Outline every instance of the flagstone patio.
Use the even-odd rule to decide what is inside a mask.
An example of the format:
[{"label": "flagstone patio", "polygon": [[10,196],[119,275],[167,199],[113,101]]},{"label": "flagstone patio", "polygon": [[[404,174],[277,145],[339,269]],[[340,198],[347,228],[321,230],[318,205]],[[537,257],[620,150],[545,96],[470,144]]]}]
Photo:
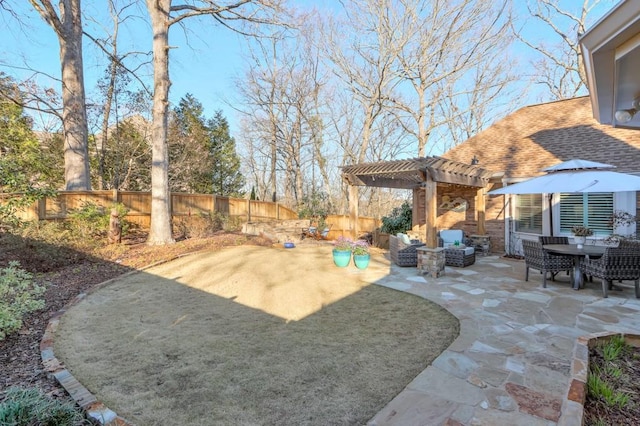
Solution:
[{"label": "flagstone patio", "polygon": [[460,337],[369,422],[370,426],[393,425],[581,425],[582,405],[566,399],[571,379],[574,345],[579,336],[604,332],[629,332],[640,329],[640,300],[634,297],[633,283],[623,282],[623,291],[611,293],[608,299],[602,298],[600,282],[587,283],[585,288],[574,292],[567,277],[560,276],[542,289],[542,275],[533,274],[528,282],[524,282],[524,262],[495,256],[478,257],[476,264],[466,268],[447,268],[444,276],[436,279],[418,274],[415,268],[392,267],[390,275],[376,283],[421,296],[438,303],[458,317],[461,327]]}]

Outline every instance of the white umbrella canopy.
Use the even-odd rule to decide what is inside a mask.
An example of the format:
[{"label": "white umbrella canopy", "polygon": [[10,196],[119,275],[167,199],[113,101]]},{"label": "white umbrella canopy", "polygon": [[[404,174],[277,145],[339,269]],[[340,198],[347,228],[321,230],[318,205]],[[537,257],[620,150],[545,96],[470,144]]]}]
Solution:
[{"label": "white umbrella canopy", "polygon": [[574,159],[543,169],[547,174],[488,192],[489,195],[513,194],[567,193],[612,192],[640,191],[640,176],[638,176],[611,171],[615,166],[602,163],[591,162],[586,160]]}]

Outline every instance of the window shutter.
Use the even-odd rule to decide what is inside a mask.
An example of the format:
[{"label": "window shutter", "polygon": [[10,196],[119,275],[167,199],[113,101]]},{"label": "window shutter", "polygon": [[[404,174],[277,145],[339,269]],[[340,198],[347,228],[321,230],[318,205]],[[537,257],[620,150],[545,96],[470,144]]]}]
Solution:
[{"label": "window shutter", "polygon": [[542,232],[542,194],[522,194],[515,197],[515,224],[517,232],[527,232],[541,234]]},{"label": "window shutter", "polygon": [[613,213],[613,193],[585,193],[583,194],[560,194],[560,231],[570,233],[573,226],[584,226],[590,228],[596,233],[601,234],[610,234],[612,229],[609,223],[610,218]]}]

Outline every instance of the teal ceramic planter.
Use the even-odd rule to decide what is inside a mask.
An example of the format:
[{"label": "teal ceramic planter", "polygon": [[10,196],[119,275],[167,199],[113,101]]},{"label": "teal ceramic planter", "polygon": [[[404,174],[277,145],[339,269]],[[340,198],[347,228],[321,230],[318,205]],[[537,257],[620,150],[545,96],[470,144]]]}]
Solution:
[{"label": "teal ceramic planter", "polygon": [[353,257],[355,266],[359,269],[366,269],[368,266],[370,262],[370,254],[365,254],[363,255],[354,255]]},{"label": "teal ceramic planter", "polygon": [[346,267],[349,265],[351,257],[351,251],[338,251],[334,249],[333,250],[333,260],[336,266],[341,267]]}]

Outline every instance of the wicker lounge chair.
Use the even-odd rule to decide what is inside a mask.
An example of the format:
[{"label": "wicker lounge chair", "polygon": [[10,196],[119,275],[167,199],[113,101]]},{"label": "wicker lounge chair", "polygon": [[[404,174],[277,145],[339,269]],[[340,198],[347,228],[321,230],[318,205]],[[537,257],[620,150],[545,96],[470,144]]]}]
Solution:
[{"label": "wicker lounge chair", "polygon": [[586,274],[600,278],[602,282],[603,298],[608,298],[608,290],[612,288],[613,284],[613,280],[634,280],[635,284],[635,294],[636,298],[640,298],[640,251],[637,245],[625,245],[621,247],[607,247],[603,256],[597,259],[585,258],[580,266],[581,271]]},{"label": "wicker lounge chair", "polygon": [[[471,240],[464,238],[463,230],[441,230],[438,235],[438,240],[439,246],[445,248],[445,263],[448,266],[463,267],[469,266],[475,263],[475,249]],[[458,247],[454,244],[458,242]]]},{"label": "wicker lounge chair", "polygon": [[407,244],[395,235],[389,235],[389,246],[391,259],[397,266],[417,266],[417,248],[426,245],[423,243],[413,243]]},{"label": "wicker lounge chair", "polygon": [[546,283],[547,273],[550,273],[552,281],[555,279],[555,275],[559,272],[568,271],[573,279],[573,258],[568,256],[561,256],[551,255],[543,250],[542,244],[538,241],[522,240],[525,262],[525,281],[528,281],[529,273],[530,268],[538,270],[543,274],[543,287],[546,287]]}]

